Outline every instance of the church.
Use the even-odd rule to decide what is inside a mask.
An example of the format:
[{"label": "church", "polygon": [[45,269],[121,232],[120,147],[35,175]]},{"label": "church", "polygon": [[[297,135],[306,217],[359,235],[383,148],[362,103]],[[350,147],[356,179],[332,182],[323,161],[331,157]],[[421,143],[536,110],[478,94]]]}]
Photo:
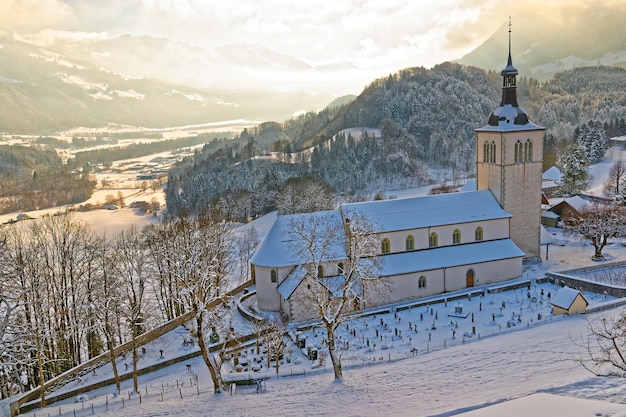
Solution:
[{"label": "church", "polygon": [[540,235],[542,168],[544,128],[529,121],[527,113],[518,105],[516,79],[518,72],[512,63],[509,31],[509,52],[506,66],[501,72],[503,80],[501,104],[489,117],[486,125],[477,129],[476,174],[476,190],[401,199],[345,204],[333,211],[279,216],[250,261],[256,285],[258,309],[283,313],[292,320],[299,321],[313,317],[311,312],[301,305],[304,277],[302,261],[290,251],[288,229],[295,220],[312,223],[323,215],[328,227],[342,228],[346,233],[332,243],[337,249],[319,264],[319,280],[341,276],[352,214],[361,213],[376,225],[375,238],[378,242],[377,256],[384,259],[381,274],[390,284],[385,297],[374,294],[360,294],[361,307],[370,307],[439,294],[519,278],[522,274],[523,263],[540,263]]}]

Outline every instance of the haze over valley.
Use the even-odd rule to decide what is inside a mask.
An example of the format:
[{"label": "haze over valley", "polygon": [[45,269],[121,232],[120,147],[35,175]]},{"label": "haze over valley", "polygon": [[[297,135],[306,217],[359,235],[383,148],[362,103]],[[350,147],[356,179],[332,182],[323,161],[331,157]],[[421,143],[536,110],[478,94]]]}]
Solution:
[{"label": "haze over valley", "polygon": [[47,7],[30,7],[30,1],[11,2],[4,12],[0,54],[0,133],[48,135],[79,127],[100,128],[127,126],[162,128],[243,119],[251,121],[283,120],[298,113],[321,110],[338,97],[359,95],[370,82],[408,67],[429,66],[452,60],[497,72],[503,67],[507,41],[507,16],[513,15],[513,57],[522,76],[546,80],[558,71],[592,65],[625,66],[626,44],[620,26],[626,17],[623,5],[615,2],[594,2],[574,5],[566,2],[534,2],[508,7],[504,13],[499,3],[476,4],[454,1],[428,5],[431,18],[424,17],[420,5],[343,2],[334,7],[323,4],[310,11],[306,5],[293,6],[265,3],[227,9],[210,2],[129,2],[122,5],[112,1],[99,9],[93,5],[46,1]]}]

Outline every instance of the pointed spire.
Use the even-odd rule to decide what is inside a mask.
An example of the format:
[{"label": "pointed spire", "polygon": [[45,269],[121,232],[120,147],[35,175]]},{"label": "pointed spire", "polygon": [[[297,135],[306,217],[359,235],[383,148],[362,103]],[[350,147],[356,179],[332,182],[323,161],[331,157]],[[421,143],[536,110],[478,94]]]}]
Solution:
[{"label": "pointed spire", "polygon": [[505,76],[506,75],[517,75],[518,73],[517,69],[513,66],[512,62],[511,51],[511,18],[509,15],[508,34],[508,53],[507,66],[502,70],[501,75]]},{"label": "pointed spire", "polygon": [[508,33],[508,57],[507,66],[512,66],[511,49],[511,16],[509,16]]},{"label": "pointed spire", "polygon": [[503,77],[502,99],[501,106],[508,104],[518,107],[516,93],[516,77],[519,73],[512,63],[511,50],[511,18],[509,15],[508,34],[508,40],[509,44],[507,66],[500,72]]},{"label": "pointed spire", "polygon": [[488,123],[489,126],[504,127],[527,125],[529,122],[526,112],[518,105],[517,98],[517,94],[516,77],[519,73],[512,63],[511,43],[511,19],[509,16],[508,33],[508,53],[507,66],[500,72],[503,78],[502,95],[502,100],[499,108],[494,111],[490,116]]}]

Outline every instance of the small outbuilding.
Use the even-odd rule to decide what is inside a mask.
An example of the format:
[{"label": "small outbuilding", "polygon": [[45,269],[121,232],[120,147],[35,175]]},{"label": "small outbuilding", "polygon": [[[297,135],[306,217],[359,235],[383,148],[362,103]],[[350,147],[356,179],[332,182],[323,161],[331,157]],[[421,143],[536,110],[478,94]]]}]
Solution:
[{"label": "small outbuilding", "polygon": [[557,227],[560,218],[558,214],[552,211],[543,211],[541,214],[541,224],[546,227]]},{"label": "small outbuilding", "polygon": [[553,315],[557,315],[566,314],[570,315],[584,313],[589,303],[588,302],[580,291],[569,287],[562,287],[552,299],[551,303]]}]

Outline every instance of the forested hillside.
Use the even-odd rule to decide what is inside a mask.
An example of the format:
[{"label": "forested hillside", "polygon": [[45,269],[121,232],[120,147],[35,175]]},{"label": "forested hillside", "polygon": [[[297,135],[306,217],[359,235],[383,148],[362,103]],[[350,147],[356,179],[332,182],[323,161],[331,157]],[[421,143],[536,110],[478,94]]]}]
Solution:
[{"label": "forested hillside", "polygon": [[81,202],[89,198],[95,186],[95,182],[79,174],[72,173],[62,162],[54,149],[42,149],[35,147],[16,146],[0,146],[0,213],[4,213],[33,210],[37,209]]},{"label": "forested hillside", "polygon": [[[301,116],[283,123],[265,123],[258,128],[244,131],[238,139],[217,150],[205,151],[181,163],[171,173],[167,190],[167,203],[171,214],[211,209],[223,210],[226,217],[240,220],[276,209],[276,196],[280,197],[286,179],[305,176],[317,178],[345,199],[359,199],[364,192],[400,189],[474,175],[475,129],[485,124],[489,115],[499,104],[501,80],[499,73],[447,63],[430,69],[410,68],[373,82],[352,103]],[[518,99],[534,122],[547,128],[546,153],[544,160],[548,166],[558,162],[562,152],[583,132],[588,141],[588,127],[592,127],[601,147],[606,145],[607,137],[626,133],[626,70],[618,68],[597,67],[578,69],[559,74],[550,81],[542,83],[523,77],[518,81]],[[366,135],[359,139],[337,135],[343,128],[366,127],[380,129],[380,136]],[[267,150],[282,153],[272,158],[252,158]]]}]

